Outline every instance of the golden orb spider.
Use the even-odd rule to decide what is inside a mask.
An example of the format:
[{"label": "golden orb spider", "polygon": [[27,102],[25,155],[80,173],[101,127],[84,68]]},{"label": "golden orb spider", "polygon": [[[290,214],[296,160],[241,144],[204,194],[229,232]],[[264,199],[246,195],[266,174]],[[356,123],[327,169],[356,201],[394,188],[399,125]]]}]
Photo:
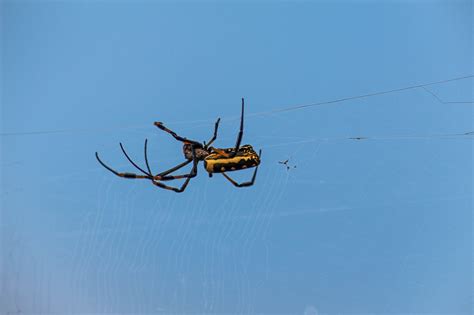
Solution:
[{"label": "golden orb spider", "polygon": [[[258,156],[251,145],[240,145],[243,136],[244,114],[244,98],[242,98],[240,128],[235,146],[231,148],[215,148],[210,145],[216,140],[220,119],[219,117],[215,124],[213,137],[207,142],[202,143],[179,136],[173,131],[164,126],[160,121],[153,124],[160,129],[170,134],[177,140],[183,143],[183,153],[186,161],[166,171],[153,175],[148,162],[147,145],[147,139],[145,140],[144,151],[145,162],[147,171],[138,166],[129,156],[120,142],[120,146],[122,151],[129,162],[144,175],[140,175],[133,173],[124,173],[118,172],[105,164],[99,157],[97,151],[95,154],[98,161],[102,166],[111,172],[120,177],[132,179],[149,179],[155,185],[161,188],[171,190],[177,192],[183,192],[186,188],[190,180],[197,175],[197,166],[200,161],[204,161],[204,167],[211,178],[214,173],[220,173],[236,187],[245,187],[252,186],[255,181],[259,164],[260,164],[261,151],[260,149]],[[226,172],[251,168],[255,167],[251,180],[243,183],[238,183],[226,174]],[[168,175],[187,165],[193,161],[193,166],[189,174],[178,175]],[[180,188],[169,186],[161,182],[185,178],[186,179]]]}]

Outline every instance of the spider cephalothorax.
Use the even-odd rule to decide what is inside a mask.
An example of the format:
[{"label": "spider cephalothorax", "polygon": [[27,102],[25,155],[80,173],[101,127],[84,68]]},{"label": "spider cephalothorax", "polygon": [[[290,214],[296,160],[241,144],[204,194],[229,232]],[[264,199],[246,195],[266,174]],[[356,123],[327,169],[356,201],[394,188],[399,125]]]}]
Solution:
[{"label": "spider cephalothorax", "polygon": [[[220,119],[216,120],[213,137],[207,142],[202,143],[179,136],[173,131],[164,126],[160,121],[154,123],[158,128],[170,134],[177,140],[183,142],[183,153],[186,161],[166,171],[153,175],[148,162],[147,151],[147,140],[145,140],[145,147],[144,151],[147,170],[140,168],[127,154],[121,143],[120,146],[124,154],[133,166],[145,175],[140,175],[133,173],[120,173],[111,168],[101,161],[96,151],[96,157],[101,165],[116,175],[125,178],[138,178],[151,180],[153,184],[159,187],[177,192],[184,191],[191,178],[197,176],[197,165],[200,161],[204,161],[204,166],[210,177],[214,173],[220,173],[236,187],[243,187],[250,186],[254,184],[258,168],[260,163],[261,149],[258,154],[254,150],[251,145],[244,145],[240,146],[243,134],[244,110],[244,99],[242,97],[240,128],[235,146],[230,148],[218,148],[210,146],[217,137],[217,133]],[[238,183],[228,176],[226,172],[251,168],[255,167],[253,175],[249,182]],[[190,173],[181,175],[168,175],[185,166],[193,161],[193,166]],[[161,181],[166,181],[185,178],[186,179],[182,186],[178,188],[165,185]]]},{"label": "spider cephalothorax", "polygon": [[185,158],[189,160],[193,158],[193,147],[194,149],[196,158],[200,161],[204,160],[210,153],[200,144],[198,145],[189,143],[185,143],[183,146],[183,153]]}]

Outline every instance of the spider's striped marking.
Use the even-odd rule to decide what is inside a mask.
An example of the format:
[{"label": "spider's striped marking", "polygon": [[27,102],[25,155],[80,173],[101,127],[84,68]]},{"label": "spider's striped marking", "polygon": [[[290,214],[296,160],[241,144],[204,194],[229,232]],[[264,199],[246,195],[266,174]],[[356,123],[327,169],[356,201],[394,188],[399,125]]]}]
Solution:
[{"label": "spider's striped marking", "polygon": [[237,154],[233,157],[228,157],[227,154],[232,152],[234,148],[219,149],[213,152],[204,159],[204,165],[207,172],[212,173],[219,173],[244,169],[258,166],[260,163],[260,159],[258,155],[254,150],[251,145],[244,145],[239,148]]}]

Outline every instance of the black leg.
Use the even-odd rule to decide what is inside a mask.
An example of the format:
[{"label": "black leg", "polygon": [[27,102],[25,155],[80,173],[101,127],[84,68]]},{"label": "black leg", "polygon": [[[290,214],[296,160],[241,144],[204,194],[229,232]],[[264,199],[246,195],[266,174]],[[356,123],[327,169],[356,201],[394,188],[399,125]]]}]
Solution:
[{"label": "black leg", "polygon": [[[189,162],[193,161],[193,167],[190,173],[189,174],[174,176],[156,176],[152,179],[152,183],[157,186],[161,188],[174,191],[178,193],[183,192],[186,188],[190,180],[197,175],[197,167],[199,160],[196,158],[195,153],[194,146],[192,151],[193,155],[193,159],[186,162]],[[168,186],[158,181],[163,180],[168,180],[179,179],[181,178],[186,178],[186,179],[182,186],[179,188]]]},{"label": "black leg", "polygon": [[182,137],[178,135],[173,131],[164,126],[162,122],[154,122],[154,125],[160,129],[170,134],[177,140],[185,143],[189,143],[198,145],[202,145],[200,143],[192,140],[190,140],[184,137]]},{"label": "black leg", "polygon": [[242,98],[241,113],[240,125],[240,129],[238,135],[234,151],[228,155],[231,157],[234,157],[237,153],[240,146],[241,140],[242,140],[244,123],[244,98]]},{"label": "black leg", "polygon": [[[126,157],[129,162],[136,168],[144,174],[150,176],[152,176],[152,174],[151,172],[147,172],[145,171],[136,164],[129,156],[124,148],[124,147],[121,142],[120,145],[120,146],[123,153]],[[145,140],[145,158],[146,156],[146,152],[147,140]],[[147,163],[147,167],[149,168],[149,166]]]},{"label": "black leg", "polygon": [[[240,188],[243,187],[248,187],[253,185],[255,181],[258,169],[258,164],[255,169],[252,177],[250,181],[245,182],[241,183],[238,183],[230,177],[224,172],[220,173],[235,186]],[[259,152],[259,158],[261,155],[261,149]]]},{"label": "black leg", "polygon": [[[193,168],[191,172],[192,173],[189,173],[185,181],[181,187],[179,188],[168,186],[160,182],[153,179],[152,178],[152,183],[157,186],[161,188],[174,191],[179,193],[184,191],[186,188],[190,180],[197,175],[197,159],[194,167],[193,165]],[[166,180],[177,179],[175,178],[170,178]]]},{"label": "black leg", "polygon": [[127,153],[122,144],[123,143],[120,143],[120,147],[123,153],[129,162],[136,168],[146,176],[137,175],[133,173],[120,173],[114,170],[108,166],[103,162],[100,159],[97,152],[96,153],[96,157],[100,164],[107,169],[116,175],[121,177],[130,178],[148,178],[152,177],[152,174],[149,167],[147,157],[147,140],[145,140],[145,158],[148,171],[148,172],[144,170],[135,163],[130,157]]},{"label": "black leg", "polygon": [[[197,170],[194,169],[194,164],[193,167],[190,173],[186,174],[178,175],[156,175],[152,178],[155,180],[164,181],[174,180],[177,179],[190,178],[195,177],[197,173]],[[196,165],[198,164],[199,160],[196,159]],[[190,160],[186,162],[191,162],[195,160]]]},{"label": "black leg", "polygon": [[165,176],[187,165],[193,161],[192,159],[190,160],[188,160],[166,171],[160,173],[155,176]]},{"label": "black leg", "polygon": [[152,174],[151,168],[150,168],[148,160],[147,149],[147,139],[145,139],[144,150],[144,156],[147,169],[149,174]]},{"label": "black leg", "polygon": [[[184,175],[170,176],[165,176],[185,166],[194,160],[191,159],[184,162],[166,171],[162,172],[158,174],[153,177],[156,181],[156,179],[161,180],[168,180],[191,177],[189,175],[189,174]],[[152,174],[151,169],[148,162],[147,151],[147,138],[145,141],[144,152],[146,165],[148,170],[149,174]]]},{"label": "black leg", "polygon": [[157,186],[161,188],[174,191],[178,193],[179,193],[183,192],[186,188],[191,178],[192,177],[190,177],[186,179],[186,180],[180,188],[173,187],[165,185],[159,182],[153,180],[152,183]]},{"label": "black leg", "polygon": [[118,172],[105,164],[105,163],[101,161],[97,152],[96,153],[96,158],[101,165],[108,170],[114,174],[120,177],[126,178],[139,179],[153,179],[153,177],[149,175],[138,175],[133,173],[129,173],[125,172],[126,173]]},{"label": "black leg", "polygon": [[193,161],[192,159],[186,161],[166,171],[160,173],[154,176],[152,174],[151,169],[149,165],[147,151],[147,140],[146,138],[144,148],[144,153],[146,165],[148,172],[139,167],[129,156],[120,142],[120,146],[122,151],[130,163],[145,175],[138,175],[134,173],[123,172],[119,172],[113,169],[104,163],[99,157],[98,153],[96,151],[96,158],[101,165],[108,170],[119,177],[135,179],[156,179],[158,178],[163,180],[167,180],[181,178],[185,178],[189,175],[183,175],[175,176],[176,178],[167,177],[167,175],[187,165]]},{"label": "black leg", "polygon": [[205,149],[209,148],[212,143],[214,142],[217,137],[217,133],[219,125],[220,119],[221,118],[218,118],[215,124],[215,127],[213,137],[211,138],[207,144],[205,144]]}]

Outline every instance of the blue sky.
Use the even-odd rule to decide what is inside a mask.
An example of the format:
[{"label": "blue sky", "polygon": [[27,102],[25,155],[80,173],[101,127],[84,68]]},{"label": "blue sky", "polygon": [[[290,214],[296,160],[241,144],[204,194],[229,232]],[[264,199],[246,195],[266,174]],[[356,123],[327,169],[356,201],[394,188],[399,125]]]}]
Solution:
[{"label": "blue sky", "polygon": [[[2,65],[1,184],[1,311],[26,314],[49,313],[261,313],[270,314],[419,313],[468,314],[472,309],[472,137],[433,137],[474,131],[472,105],[441,103],[422,88],[281,113],[277,109],[416,85],[473,74],[472,27],[472,1],[301,2],[218,2],[2,1],[1,8]],[[152,125],[159,120],[183,136],[200,141],[210,138],[216,117],[223,118],[216,146],[227,147],[236,143],[240,98],[246,97],[246,121],[243,142],[264,150],[255,187],[237,190],[221,176],[208,177],[200,164],[199,173],[182,195],[159,189],[147,182],[119,179],[99,166],[93,155],[97,150],[108,164],[125,171],[132,171],[117,145],[121,141],[135,160],[143,162],[143,141],[148,137],[151,166],[157,173],[183,161],[180,144]],[[472,78],[428,87],[445,102],[472,102]],[[277,162],[288,158],[296,168],[288,171]],[[231,174],[240,181],[251,177],[251,171]],[[346,139],[357,136],[368,136],[363,142]]]}]

